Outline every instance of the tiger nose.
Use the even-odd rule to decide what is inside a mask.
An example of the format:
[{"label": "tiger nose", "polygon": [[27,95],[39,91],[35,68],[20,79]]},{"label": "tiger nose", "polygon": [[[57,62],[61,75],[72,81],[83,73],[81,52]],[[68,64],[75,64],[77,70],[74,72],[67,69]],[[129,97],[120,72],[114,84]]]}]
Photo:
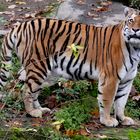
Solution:
[{"label": "tiger nose", "polygon": [[140,29],[136,29],[132,28],[133,31],[136,32],[140,30]]}]

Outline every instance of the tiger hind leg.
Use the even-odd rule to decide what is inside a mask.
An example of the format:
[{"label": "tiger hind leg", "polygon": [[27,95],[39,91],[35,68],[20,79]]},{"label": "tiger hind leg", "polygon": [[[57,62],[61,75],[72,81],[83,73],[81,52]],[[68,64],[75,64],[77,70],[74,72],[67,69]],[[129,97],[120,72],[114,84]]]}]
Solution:
[{"label": "tiger hind leg", "polygon": [[30,76],[30,77],[34,77],[34,80],[29,78],[29,77],[27,77],[28,81],[26,83],[25,88],[25,92],[23,94],[23,98],[25,106],[26,112],[32,116],[33,117],[40,117],[41,119],[42,115],[43,114],[51,110],[49,108],[45,108],[41,107],[41,106],[38,100],[38,96],[41,90],[41,84],[44,82],[41,80],[39,81],[36,77],[32,76]]},{"label": "tiger hind leg", "polygon": [[39,104],[38,98],[39,92],[35,94],[33,98],[33,104],[35,109],[37,109],[41,110],[43,114],[47,112],[48,112],[52,111],[48,108],[46,107],[41,107],[40,102]]},{"label": "tiger hind leg", "polygon": [[100,122],[106,126],[109,127],[114,127],[118,125],[119,123],[116,118],[111,117],[110,114],[111,109],[113,102],[115,96],[118,83],[115,79],[111,78],[113,79],[108,79],[108,80],[106,79],[105,81],[101,80],[99,80],[98,91],[99,89],[98,97],[98,101],[100,113]]}]

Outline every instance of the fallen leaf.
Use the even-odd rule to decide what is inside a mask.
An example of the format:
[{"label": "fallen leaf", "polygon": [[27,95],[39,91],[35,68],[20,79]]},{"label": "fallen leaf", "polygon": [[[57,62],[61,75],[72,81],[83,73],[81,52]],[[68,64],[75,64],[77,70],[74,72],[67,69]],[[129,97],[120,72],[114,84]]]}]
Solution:
[{"label": "fallen leaf", "polygon": [[37,132],[37,129],[31,128],[29,128],[24,131],[28,131]]},{"label": "fallen leaf", "polygon": [[63,82],[63,87],[68,88],[72,88],[73,84],[73,81],[68,81],[64,83]]},{"label": "fallen leaf", "polygon": [[44,0],[42,0],[35,0],[35,2],[40,2]]},{"label": "fallen leaf", "polygon": [[36,13],[27,13],[26,15],[25,13],[25,18],[34,18],[36,15]]},{"label": "fallen leaf", "polygon": [[110,1],[103,1],[99,4],[102,6],[105,6],[106,7],[112,4],[112,2]]},{"label": "fallen leaf", "polygon": [[8,6],[9,9],[13,9],[16,8],[16,5],[12,5]]},{"label": "fallen leaf", "polygon": [[14,120],[8,122],[8,124],[9,126],[14,127],[21,127],[23,124],[21,120],[17,120],[13,121]]},{"label": "fallen leaf", "polygon": [[76,130],[66,130],[65,134],[70,137],[75,135],[78,134]]},{"label": "fallen leaf", "polygon": [[98,109],[95,109],[89,113],[96,117],[99,117],[99,110]]},{"label": "fallen leaf", "polygon": [[21,5],[25,5],[26,3],[27,2],[17,1],[14,3]]},{"label": "fallen leaf", "polygon": [[100,7],[100,6],[96,8],[95,7],[94,11],[99,12],[108,11],[108,7]]},{"label": "fallen leaf", "polygon": [[77,0],[77,4],[81,5],[85,4],[85,0]]},{"label": "fallen leaf", "polygon": [[34,127],[38,127],[42,124],[36,123],[32,123],[32,126]]},{"label": "fallen leaf", "polygon": [[3,11],[5,12],[0,12],[0,16],[1,14],[10,15],[15,15],[15,12],[13,11]]},{"label": "fallen leaf", "polygon": [[105,135],[97,134],[93,136],[95,136],[95,137],[103,139],[107,138],[107,136]]},{"label": "fallen leaf", "polygon": [[51,109],[55,107],[57,104],[57,100],[55,95],[50,95],[52,96],[48,96],[46,100],[45,98],[45,102],[44,100],[46,106]]},{"label": "fallen leaf", "polygon": [[80,129],[79,132],[79,134],[84,136],[88,136],[90,134],[85,130],[87,129]]},{"label": "fallen leaf", "polygon": [[32,118],[32,123],[33,121],[32,126],[36,127],[40,126],[45,123],[46,119],[45,121],[43,118]]},{"label": "fallen leaf", "polygon": [[59,131],[64,121],[65,120],[59,120],[61,121],[56,121],[51,124],[57,129],[55,130],[58,130]]},{"label": "fallen leaf", "polygon": [[89,12],[88,11],[87,16],[95,18],[99,17],[98,16],[95,12]]},{"label": "fallen leaf", "polygon": [[63,123],[65,121],[63,120],[59,120],[61,121],[56,121],[51,124],[53,125],[59,125]]},{"label": "fallen leaf", "polygon": [[61,3],[65,1],[66,0],[57,0],[57,2]]},{"label": "fallen leaf", "polygon": [[87,132],[87,133],[91,133],[91,131],[87,128],[85,126],[85,128]]},{"label": "fallen leaf", "polygon": [[139,101],[140,99],[140,94],[136,96],[133,96],[132,99],[133,100]]},{"label": "fallen leaf", "polygon": [[14,0],[6,0],[6,2],[12,2]]}]

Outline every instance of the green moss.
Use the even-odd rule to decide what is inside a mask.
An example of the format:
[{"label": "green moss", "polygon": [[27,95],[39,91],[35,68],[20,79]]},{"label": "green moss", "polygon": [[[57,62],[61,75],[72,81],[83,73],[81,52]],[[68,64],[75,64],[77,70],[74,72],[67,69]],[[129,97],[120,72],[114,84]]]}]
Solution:
[{"label": "green moss", "polygon": [[3,4],[1,2],[0,7],[0,12],[1,12],[5,11],[7,7]]}]

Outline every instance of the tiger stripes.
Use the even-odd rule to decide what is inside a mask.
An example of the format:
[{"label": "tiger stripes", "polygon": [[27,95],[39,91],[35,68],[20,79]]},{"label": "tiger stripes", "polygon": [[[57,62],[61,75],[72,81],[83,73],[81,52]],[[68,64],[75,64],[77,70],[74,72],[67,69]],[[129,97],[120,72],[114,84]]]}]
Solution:
[{"label": "tiger stripes", "polygon": [[[39,93],[45,82],[49,87],[50,79],[55,76],[62,77],[72,80],[82,80],[86,79],[91,81],[94,80],[98,80],[98,100],[100,112],[100,122],[105,125],[110,127],[119,125],[118,119],[125,125],[131,125],[135,123],[131,118],[124,116],[124,110],[133,81],[134,78],[137,72],[137,67],[140,57],[139,59],[140,29],[140,16],[131,9],[130,12],[132,16],[128,17],[126,21],[119,24],[105,27],[97,27],[93,25],[88,25],[76,22],[55,19],[39,18],[21,23],[12,29],[5,37],[2,46],[2,63],[4,66],[11,65],[12,51],[15,50],[17,55],[19,58],[23,68],[25,84],[24,96],[23,98],[26,110],[31,116],[38,117],[42,117],[42,114],[50,110],[47,108],[42,108],[38,100]],[[7,78],[11,75],[5,67],[0,67],[0,84],[1,88],[6,85]],[[73,44],[82,46],[82,49],[77,49],[78,54],[76,58],[73,52],[68,46]],[[116,119],[110,116],[110,111],[113,104],[114,104],[115,114]],[[129,22],[131,17],[133,19],[133,23]]]}]

